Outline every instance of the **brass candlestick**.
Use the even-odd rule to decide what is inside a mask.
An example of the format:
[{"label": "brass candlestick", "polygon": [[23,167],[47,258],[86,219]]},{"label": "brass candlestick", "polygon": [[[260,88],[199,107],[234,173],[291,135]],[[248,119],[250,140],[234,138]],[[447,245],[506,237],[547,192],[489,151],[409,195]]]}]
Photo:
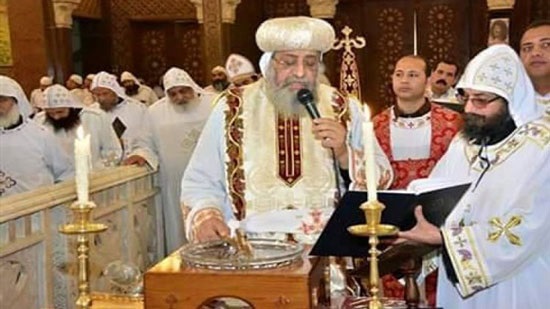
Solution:
[{"label": "brass candlestick", "polygon": [[377,201],[369,201],[362,203],[360,207],[364,212],[366,220],[366,224],[356,225],[348,227],[349,232],[355,235],[365,237],[369,237],[369,243],[370,247],[369,252],[370,256],[369,260],[370,264],[369,285],[370,297],[368,309],[382,309],[383,307],[379,295],[379,284],[380,280],[379,276],[378,259],[379,252],[377,248],[380,236],[386,236],[395,235],[399,231],[397,227],[390,225],[380,224],[382,212],[385,207],[383,204]]},{"label": "brass candlestick", "polygon": [[107,226],[104,224],[92,222],[91,211],[97,206],[92,202],[80,203],[77,201],[70,206],[70,209],[73,213],[74,223],[67,224],[59,227],[60,232],[67,235],[77,235],[77,247],[78,269],[78,287],[79,295],[76,301],[76,309],[87,309],[91,307],[92,300],[90,295],[89,272],[89,234],[102,232],[106,230]]}]

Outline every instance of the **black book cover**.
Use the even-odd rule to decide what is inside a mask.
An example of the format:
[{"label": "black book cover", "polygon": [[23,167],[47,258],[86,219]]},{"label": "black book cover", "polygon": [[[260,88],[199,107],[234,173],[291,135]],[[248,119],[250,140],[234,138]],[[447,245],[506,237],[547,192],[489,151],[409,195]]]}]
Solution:
[{"label": "black book cover", "polygon": [[[438,226],[442,225],[447,217],[471,184],[467,183],[420,193],[401,191],[378,191],[378,200],[385,205],[382,215],[381,223],[395,225],[402,231],[411,229],[417,223],[414,214],[414,208],[418,205],[423,205],[423,213],[427,220]],[[362,203],[368,200],[367,192],[350,191],[346,193],[332,215],[311,251],[309,255],[320,256],[339,256],[364,257],[368,255],[369,246],[367,237],[361,237],[353,235],[346,230],[349,226],[366,223],[364,212],[359,208]]]},{"label": "black book cover", "polygon": [[112,122],[112,126],[119,140],[126,130],[126,125],[119,119],[121,118],[116,117],[114,121]]}]

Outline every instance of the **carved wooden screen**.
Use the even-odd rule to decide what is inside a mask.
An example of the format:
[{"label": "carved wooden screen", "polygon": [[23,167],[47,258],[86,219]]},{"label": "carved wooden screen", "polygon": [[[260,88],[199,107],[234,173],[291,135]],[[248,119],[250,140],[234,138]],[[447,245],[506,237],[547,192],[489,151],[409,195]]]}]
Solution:
[{"label": "carved wooden screen", "polygon": [[[470,47],[469,22],[467,13],[470,9],[468,1],[458,0],[431,1],[385,0],[362,1],[344,0],[339,3],[334,23],[337,33],[346,25],[350,26],[356,35],[365,36],[367,46],[356,54],[359,67],[363,100],[376,107],[376,112],[394,103],[394,96],[391,87],[391,75],[396,61],[404,55],[413,54],[414,50],[414,17],[415,11],[417,16],[417,30],[418,54],[426,57],[431,65],[444,58],[454,59],[462,65],[466,63],[470,55]],[[337,71],[341,61],[336,61],[336,68],[330,68]]]},{"label": "carved wooden screen", "polygon": [[134,58],[134,64],[133,68],[135,75],[142,78],[150,85],[156,85],[161,77],[170,67],[176,66],[186,70],[200,85],[204,79],[202,68],[201,47],[200,25],[195,22],[184,23],[168,22],[131,22],[132,36],[132,51]]}]

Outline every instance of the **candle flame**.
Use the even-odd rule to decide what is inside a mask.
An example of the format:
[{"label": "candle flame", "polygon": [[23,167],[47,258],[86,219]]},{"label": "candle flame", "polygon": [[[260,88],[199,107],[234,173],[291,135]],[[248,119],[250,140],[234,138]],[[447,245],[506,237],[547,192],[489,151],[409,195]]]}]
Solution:
[{"label": "candle flame", "polygon": [[81,140],[84,139],[84,131],[82,126],[79,126],[76,133],[77,137],[77,139]]}]

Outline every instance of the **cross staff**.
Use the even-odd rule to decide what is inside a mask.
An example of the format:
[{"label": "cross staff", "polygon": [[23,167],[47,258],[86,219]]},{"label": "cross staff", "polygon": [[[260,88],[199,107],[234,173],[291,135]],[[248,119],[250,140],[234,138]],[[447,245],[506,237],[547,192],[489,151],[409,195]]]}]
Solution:
[{"label": "cross staff", "polygon": [[350,27],[346,26],[340,31],[344,34],[344,38],[340,40],[336,40],[333,46],[334,51],[335,50],[345,49],[342,55],[342,60],[340,74],[340,89],[344,94],[352,95],[361,100],[360,78],[355,55],[352,48],[361,49],[366,45],[365,37],[359,36],[352,39],[350,35],[353,31]]}]

